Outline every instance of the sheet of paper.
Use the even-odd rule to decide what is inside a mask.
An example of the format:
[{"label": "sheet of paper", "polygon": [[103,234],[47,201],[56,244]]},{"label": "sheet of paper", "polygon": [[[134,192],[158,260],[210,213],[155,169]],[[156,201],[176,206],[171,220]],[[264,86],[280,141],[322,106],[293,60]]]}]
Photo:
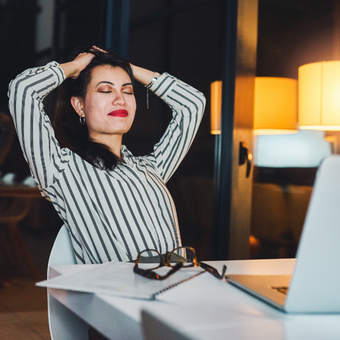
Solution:
[{"label": "sheet of paper", "polygon": [[[165,280],[152,280],[133,273],[133,263],[115,262],[110,262],[102,264],[89,266],[89,268],[71,274],[61,275],[52,279],[39,282],[37,286],[78,291],[101,294],[113,295],[146,299],[154,299],[157,294],[193,277],[203,271],[201,268],[194,267],[190,268],[182,268]],[[168,267],[158,269],[158,273],[163,274],[170,270]]]}]

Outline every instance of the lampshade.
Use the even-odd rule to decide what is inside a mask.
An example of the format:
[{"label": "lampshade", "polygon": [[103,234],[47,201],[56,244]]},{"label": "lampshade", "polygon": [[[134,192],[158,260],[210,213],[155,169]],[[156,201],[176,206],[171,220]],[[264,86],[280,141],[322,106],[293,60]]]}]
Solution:
[{"label": "lampshade", "polygon": [[330,61],[328,62],[322,62],[307,64],[300,67],[298,71],[299,85],[299,129],[323,130],[336,131],[340,130],[340,61]]},{"label": "lampshade", "polygon": [[[284,134],[297,132],[296,126],[297,124],[297,80],[286,78],[262,77],[255,77],[254,117],[254,134]],[[221,134],[221,111],[222,89],[222,81],[216,81],[211,84],[211,134]]]},{"label": "lampshade", "polygon": [[254,134],[278,134],[297,133],[297,80],[288,78],[268,77],[256,77],[255,80],[254,115]]},{"label": "lampshade", "polygon": [[221,112],[222,90],[222,81],[216,81],[212,83],[211,84],[211,116],[210,114],[211,122],[211,134],[212,134],[216,135],[221,133]]}]

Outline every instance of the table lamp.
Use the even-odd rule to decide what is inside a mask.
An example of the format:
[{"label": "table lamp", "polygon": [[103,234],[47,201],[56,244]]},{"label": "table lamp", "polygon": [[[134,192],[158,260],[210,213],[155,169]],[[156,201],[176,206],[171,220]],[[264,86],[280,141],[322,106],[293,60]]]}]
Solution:
[{"label": "table lamp", "polygon": [[259,135],[297,133],[297,80],[289,78],[271,77],[255,77],[254,104],[254,134]]},{"label": "table lamp", "polygon": [[[254,134],[284,134],[297,132],[297,80],[288,78],[266,77],[255,77],[254,102]],[[211,84],[211,134],[220,134],[221,130],[221,115],[222,81],[216,81]]]},{"label": "table lamp", "polygon": [[299,95],[298,115],[299,129],[305,129],[331,131],[340,131],[340,61],[326,61],[308,64],[299,67],[298,71],[299,87],[298,85]]}]

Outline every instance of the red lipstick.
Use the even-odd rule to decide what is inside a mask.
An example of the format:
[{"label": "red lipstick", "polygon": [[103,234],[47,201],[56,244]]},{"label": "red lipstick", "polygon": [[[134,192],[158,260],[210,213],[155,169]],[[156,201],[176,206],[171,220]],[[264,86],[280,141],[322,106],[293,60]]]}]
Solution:
[{"label": "red lipstick", "polygon": [[128,114],[129,113],[125,110],[116,110],[114,111],[113,111],[108,114],[109,116],[120,117],[126,117]]}]

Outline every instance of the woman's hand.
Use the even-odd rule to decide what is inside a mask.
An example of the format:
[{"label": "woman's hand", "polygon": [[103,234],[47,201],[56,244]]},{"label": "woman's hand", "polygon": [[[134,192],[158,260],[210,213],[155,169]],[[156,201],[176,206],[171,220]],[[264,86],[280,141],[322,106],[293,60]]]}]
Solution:
[{"label": "woman's hand", "polygon": [[[160,74],[134,65],[130,63],[130,65],[132,69],[133,75],[135,79],[145,85],[147,85],[151,82],[154,77],[158,77],[161,75]],[[99,52],[107,53],[107,51],[97,47],[98,46],[93,45],[91,50],[96,51],[101,51]]]},{"label": "woman's hand", "polygon": [[105,53],[106,53],[108,52],[104,50],[94,45],[93,45],[91,49],[89,50],[91,51],[95,51],[93,52],[98,51]]},{"label": "woman's hand", "polygon": [[130,64],[133,72],[134,78],[138,81],[144,85],[148,85],[152,81],[154,77],[159,77],[160,75],[159,73],[152,71]]},{"label": "woman's hand", "polygon": [[78,77],[81,71],[85,69],[86,67],[91,61],[94,56],[94,54],[85,52],[84,53],[80,53],[73,61],[65,63],[59,65],[63,70],[65,74],[66,78],[72,78],[74,79]]},{"label": "woman's hand", "polygon": [[[91,52],[99,51],[104,53],[108,52],[102,49],[101,49],[94,45],[93,45],[89,53],[84,52],[79,54],[73,61],[59,65],[63,70],[65,74],[66,78],[73,78],[73,79],[77,78],[82,70],[86,68],[86,67],[90,62],[94,56]],[[149,84],[156,75],[157,78],[161,74],[130,64],[133,72],[134,78],[138,81],[145,85]]]}]

